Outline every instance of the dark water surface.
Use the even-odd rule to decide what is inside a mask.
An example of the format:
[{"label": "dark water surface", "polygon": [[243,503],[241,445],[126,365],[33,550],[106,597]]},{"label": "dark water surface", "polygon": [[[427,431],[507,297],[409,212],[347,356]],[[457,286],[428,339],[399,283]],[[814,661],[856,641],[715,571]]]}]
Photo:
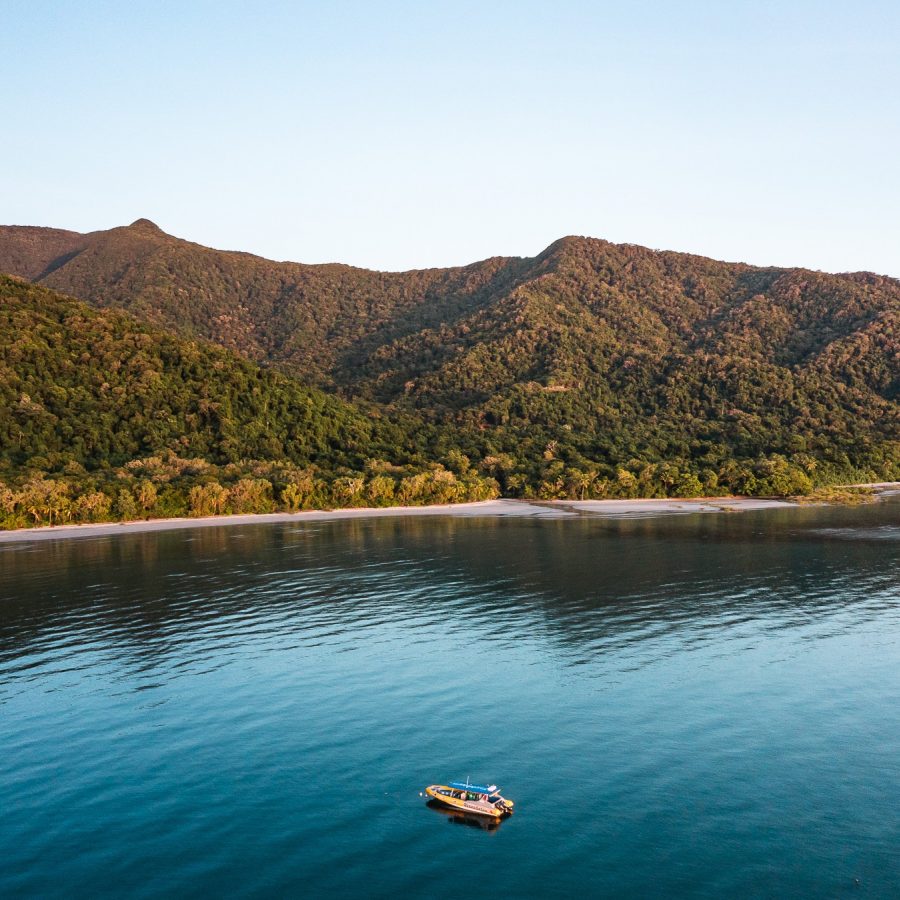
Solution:
[{"label": "dark water surface", "polygon": [[[803,509],[628,520],[404,519],[235,527],[0,546],[0,896],[395,896],[564,896],[900,896],[900,502],[853,509]],[[427,808],[418,794],[428,782],[468,777],[498,782],[517,803],[516,816],[488,832]]]}]

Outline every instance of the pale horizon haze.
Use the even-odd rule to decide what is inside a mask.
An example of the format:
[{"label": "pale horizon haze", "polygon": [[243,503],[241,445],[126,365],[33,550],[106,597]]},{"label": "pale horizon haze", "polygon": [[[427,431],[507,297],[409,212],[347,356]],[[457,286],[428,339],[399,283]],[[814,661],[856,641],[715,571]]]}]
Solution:
[{"label": "pale horizon haze", "polygon": [[0,145],[0,223],[96,231],[148,217],[169,233],[210,246],[311,263],[335,261],[384,270],[456,265],[496,255],[532,256],[563,235],[578,234],[762,265],[801,266],[833,272],[864,270],[900,277],[900,5],[886,2],[843,4],[809,2],[445,3],[40,2],[11,1],[0,8],[5,43],[0,65],[5,135]]}]

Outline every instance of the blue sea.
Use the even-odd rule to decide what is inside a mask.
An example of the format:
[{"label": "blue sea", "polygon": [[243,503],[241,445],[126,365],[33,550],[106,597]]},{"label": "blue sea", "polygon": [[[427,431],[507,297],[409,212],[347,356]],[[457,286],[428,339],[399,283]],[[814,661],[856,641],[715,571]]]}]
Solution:
[{"label": "blue sea", "polygon": [[[459,897],[468,893],[509,897],[899,897],[900,879],[900,501],[854,508],[822,507],[633,518],[412,517],[222,527],[0,544],[0,897]],[[427,807],[421,794],[427,784],[467,778],[497,783],[516,804],[516,813],[495,829]]]}]

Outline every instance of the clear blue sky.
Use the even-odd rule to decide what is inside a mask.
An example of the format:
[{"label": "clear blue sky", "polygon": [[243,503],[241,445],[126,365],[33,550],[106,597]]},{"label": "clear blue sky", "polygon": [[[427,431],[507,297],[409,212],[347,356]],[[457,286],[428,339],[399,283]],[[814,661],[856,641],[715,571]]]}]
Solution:
[{"label": "clear blue sky", "polygon": [[739,2],[407,2],[55,2],[5,0],[1,7],[0,99],[4,122],[0,153],[0,222],[94,230],[149,217],[171,233],[214,246],[309,262],[336,260],[385,269],[457,264],[493,255],[532,255],[563,234],[581,234],[764,264],[804,265],[831,271],[867,269],[900,277],[900,3],[885,2]]}]

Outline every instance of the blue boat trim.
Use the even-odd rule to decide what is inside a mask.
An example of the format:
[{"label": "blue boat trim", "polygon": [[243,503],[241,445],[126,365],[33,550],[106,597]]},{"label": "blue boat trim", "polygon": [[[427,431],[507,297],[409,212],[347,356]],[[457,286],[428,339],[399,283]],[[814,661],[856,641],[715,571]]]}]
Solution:
[{"label": "blue boat trim", "polygon": [[496,785],[487,786],[457,782],[449,782],[448,786],[454,789],[468,791],[473,793],[486,794],[490,794],[496,792],[498,789]]}]

